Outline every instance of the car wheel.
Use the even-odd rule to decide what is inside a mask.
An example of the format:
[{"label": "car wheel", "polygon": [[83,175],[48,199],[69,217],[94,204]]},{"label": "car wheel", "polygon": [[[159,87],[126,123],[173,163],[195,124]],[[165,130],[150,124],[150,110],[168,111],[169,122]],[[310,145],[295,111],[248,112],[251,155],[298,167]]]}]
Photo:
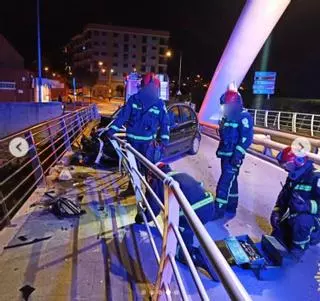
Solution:
[{"label": "car wheel", "polygon": [[197,136],[193,139],[192,145],[189,151],[189,154],[194,155],[198,153],[200,146],[200,138],[201,137]]}]

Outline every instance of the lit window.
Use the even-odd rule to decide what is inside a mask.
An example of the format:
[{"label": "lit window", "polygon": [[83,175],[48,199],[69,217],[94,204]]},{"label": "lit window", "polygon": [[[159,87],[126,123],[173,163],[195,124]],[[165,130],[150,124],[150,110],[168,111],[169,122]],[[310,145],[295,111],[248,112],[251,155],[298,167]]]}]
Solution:
[{"label": "lit window", "polygon": [[15,90],[16,88],[16,83],[14,82],[5,82],[0,81],[0,90]]}]

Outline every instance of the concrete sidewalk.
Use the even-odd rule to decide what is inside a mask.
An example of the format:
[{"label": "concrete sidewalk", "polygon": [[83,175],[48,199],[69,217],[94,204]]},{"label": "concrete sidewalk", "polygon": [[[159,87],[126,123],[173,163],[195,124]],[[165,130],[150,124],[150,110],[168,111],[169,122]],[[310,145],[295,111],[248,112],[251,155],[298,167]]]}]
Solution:
[{"label": "concrete sidewalk", "polygon": [[12,226],[4,229],[0,234],[1,245],[12,245],[23,242],[17,237],[24,236],[30,240],[51,236],[48,240],[25,246],[3,250],[0,259],[0,272],[2,276],[0,287],[0,301],[7,301],[23,300],[19,289],[27,284],[36,289],[27,300],[36,301],[52,301],[81,300],[85,301],[124,300],[146,300],[152,288],[146,283],[155,278],[156,269],[152,268],[156,264],[149,241],[146,237],[146,231],[144,227],[132,226],[136,212],[135,198],[131,197],[120,201],[117,196],[119,189],[126,188],[128,180],[115,171],[101,171],[77,166],[73,172],[73,180],[65,182],[57,182],[54,189],[63,195],[74,199],[83,194],[81,205],[88,212],[79,218],[67,218],[60,220],[43,208],[36,207],[30,210],[31,204],[40,200],[44,190],[39,188],[28,201],[12,221]]}]

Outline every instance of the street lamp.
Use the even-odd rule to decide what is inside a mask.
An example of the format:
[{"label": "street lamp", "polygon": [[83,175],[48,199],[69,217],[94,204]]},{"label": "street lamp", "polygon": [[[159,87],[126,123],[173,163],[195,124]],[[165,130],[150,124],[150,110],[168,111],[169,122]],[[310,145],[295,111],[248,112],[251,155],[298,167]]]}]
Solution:
[{"label": "street lamp", "polygon": [[109,94],[109,99],[111,99],[112,93],[111,95],[112,91],[111,86],[111,82],[112,74],[114,73],[114,69],[111,68],[109,74],[109,79],[108,86],[109,92],[108,90]]},{"label": "street lamp", "polygon": [[[182,94],[181,91],[181,80],[182,64],[182,51],[180,51],[179,66],[179,71],[178,84],[178,88],[177,95],[181,95]],[[168,59],[169,58],[173,55],[172,54],[171,50],[167,50],[165,55]]]},{"label": "street lamp", "polygon": [[40,0],[37,0],[37,39],[38,65],[38,101],[41,102],[42,102],[42,68],[41,49],[41,41],[40,22]]},{"label": "street lamp", "polygon": [[46,66],[44,69],[47,73],[49,71],[49,67]]},{"label": "street lamp", "polygon": [[99,61],[98,64],[100,67],[103,66],[103,62],[101,61]]}]

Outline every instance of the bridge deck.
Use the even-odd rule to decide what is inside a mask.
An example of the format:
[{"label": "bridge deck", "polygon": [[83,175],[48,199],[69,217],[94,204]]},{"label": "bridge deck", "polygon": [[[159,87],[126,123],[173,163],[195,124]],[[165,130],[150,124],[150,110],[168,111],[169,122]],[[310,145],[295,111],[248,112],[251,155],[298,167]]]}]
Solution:
[{"label": "bridge deck", "polygon": [[[60,220],[43,208],[38,207],[30,209],[31,204],[40,200],[44,189],[38,189],[12,221],[12,226],[1,232],[0,240],[2,246],[18,244],[22,242],[18,237],[24,236],[30,240],[51,236],[48,240],[25,246],[4,250],[0,258],[0,271],[1,275],[0,296],[0,301],[21,300],[19,289],[26,284],[36,288],[29,300],[46,301],[84,300],[88,301],[119,300],[143,300],[153,288],[145,283],[155,279],[155,261],[144,227],[132,226],[136,212],[134,196],[120,201],[117,195],[119,190],[126,188],[128,180],[115,171],[99,171],[87,168],[77,167],[73,173],[73,180],[69,182],[55,182],[55,189],[58,193],[73,199],[83,195],[81,203],[87,213],[79,218],[69,218]],[[99,210],[102,205],[105,209]]]},{"label": "bridge deck", "polygon": [[[47,301],[86,300],[90,301],[111,300],[147,300],[152,288],[148,283],[155,280],[156,264],[144,226],[133,225],[136,210],[134,197],[120,200],[117,196],[120,189],[126,188],[127,179],[120,176],[115,170],[101,171],[78,167],[73,171],[73,181],[55,183],[55,189],[72,198],[83,194],[82,204],[87,213],[79,219],[66,219],[60,220],[42,208],[29,208],[30,204],[39,200],[45,190],[39,188],[12,221],[12,226],[0,232],[0,246],[22,243],[18,237],[23,235],[30,239],[52,236],[49,240],[22,247],[4,250],[0,258],[0,272],[2,276],[0,288],[0,301],[21,300],[19,289],[27,283],[36,289],[28,300]],[[248,155],[240,174],[240,206],[237,218],[208,223],[207,228],[214,239],[220,239],[230,235],[249,234],[253,239],[259,241],[261,234],[270,232],[268,219],[280,187],[280,180],[284,181],[285,173],[278,168],[257,158]],[[310,248],[301,262],[285,266],[274,275],[275,279],[268,281],[258,281],[251,271],[235,270],[254,300],[319,300],[318,285],[314,277],[317,273],[320,256],[320,246]],[[188,172],[197,178],[203,180],[207,188],[214,191],[220,173],[219,162],[215,157],[217,142],[210,138],[203,136],[200,152],[197,156],[183,158],[172,165],[175,169]],[[229,300],[221,284],[214,282],[202,275],[209,296],[218,300]],[[200,300],[185,265],[179,264],[191,300]],[[100,205],[104,205],[104,210],[99,210]],[[178,290],[173,290],[173,297]],[[158,248],[161,242],[157,239]]]},{"label": "bridge deck", "polygon": [[[247,155],[239,177],[239,182],[240,198],[237,216],[231,220],[223,220],[215,222],[210,222],[206,227],[214,240],[218,240],[230,235],[237,235],[248,234],[256,241],[260,241],[262,233],[270,233],[269,217],[281,187],[280,181],[285,182],[286,175],[284,171],[272,164],[250,155]],[[294,300],[298,301],[305,300],[311,301],[320,299],[320,287],[316,281],[315,276],[320,270],[318,264],[320,264],[320,245],[310,247],[310,248],[299,263],[289,262],[283,267],[274,273],[274,279],[269,281],[258,281],[252,271],[248,270],[236,270],[238,276],[254,300]],[[186,157],[174,163],[173,167],[178,170],[187,172],[195,177],[204,181],[205,187],[214,191],[220,174],[220,161],[216,158],[215,153],[218,145],[218,141],[203,135],[200,150],[197,156],[190,157]],[[221,286],[206,280],[206,287],[210,295],[215,297],[219,300],[229,300]],[[197,300],[194,289],[189,286],[192,300]],[[186,272],[185,276],[187,279],[188,275]]]}]

